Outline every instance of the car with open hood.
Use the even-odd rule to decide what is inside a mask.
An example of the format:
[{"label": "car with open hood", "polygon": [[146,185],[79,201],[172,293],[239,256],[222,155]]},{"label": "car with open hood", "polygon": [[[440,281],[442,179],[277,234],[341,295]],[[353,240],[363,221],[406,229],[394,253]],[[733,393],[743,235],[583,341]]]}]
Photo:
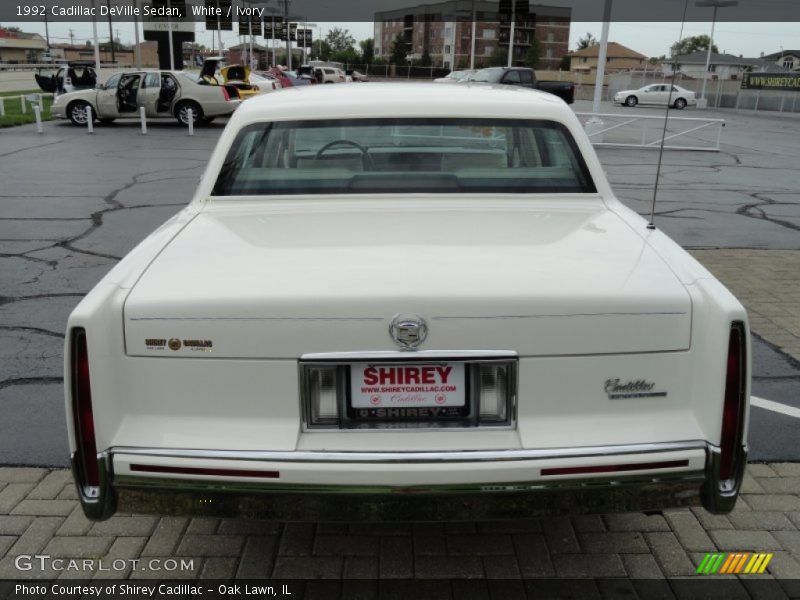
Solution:
[{"label": "car with open hood", "polygon": [[617,199],[580,121],[565,103],[552,95],[519,87],[380,83],[366,86],[292,88],[246,101],[229,120],[188,206],[145,239],[104,277],[71,313],[66,333],[65,398],[73,471],[84,512],[92,519],[104,519],[118,510],[269,515],[300,519],[415,519],[665,508],[700,503],[715,514],[729,512],[736,501],[745,466],[749,397],[749,332],[746,311],[733,295],[688,253]]},{"label": "car with open hood", "polygon": [[92,118],[108,124],[118,118],[138,118],[143,107],[147,118],[176,118],[181,124],[188,124],[189,120],[209,122],[218,117],[231,115],[241,102],[237,87],[215,84],[211,85],[183,71],[145,70],[124,72],[113,75],[104,83],[93,89],[72,92],[56,96],[50,111],[54,118],[69,119],[74,125],[85,126],[89,118],[87,108],[91,109]]}]

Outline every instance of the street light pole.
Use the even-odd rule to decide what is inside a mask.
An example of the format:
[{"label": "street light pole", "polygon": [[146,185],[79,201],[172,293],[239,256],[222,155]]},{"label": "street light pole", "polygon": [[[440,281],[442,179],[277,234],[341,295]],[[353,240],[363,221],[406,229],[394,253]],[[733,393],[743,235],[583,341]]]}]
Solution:
[{"label": "street light pole", "polygon": [[[475,0],[472,0],[472,14],[471,37],[470,64],[470,69],[474,71],[475,65],[475,59],[476,37],[476,19]],[[456,65],[454,63],[451,70],[455,70]],[[453,27],[457,28],[457,24]]]},{"label": "street light pole", "polygon": [[169,54],[170,60],[170,71],[175,71],[174,48],[171,14],[171,0],[167,0],[168,14],[168,23],[167,21],[168,31]]},{"label": "street light pole", "polygon": [[712,51],[716,17],[718,8],[735,6],[739,4],[737,0],[702,0],[694,3],[699,7],[713,7],[712,23],[710,37],[707,52],[705,68],[702,86],[701,96],[697,102],[697,108],[707,108],[706,87],[709,71],[711,55]]},{"label": "street light pole", "polygon": [[116,64],[115,53],[114,41],[112,21],[110,6],[110,0],[106,0],[108,9],[109,36],[111,47],[111,62]]},{"label": "street light pole", "polygon": [[[47,51],[49,55],[51,48],[50,44],[49,31],[49,29],[47,15],[47,11],[45,11],[44,14],[44,20],[46,33],[46,37]],[[52,59],[51,57],[51,61],[52,63]]]},{"label": "street light pole", "polygon": [[[139,25],[138,18],[134,13],[133,20],[135,39],[135,48],[134,46],[135,62],[136,68],[140,70],[142,68],[141,63],[141,52],[139,32]],[[138,0],[135,0],[134,7],[138,9]]]},{"label": "street light pole", "polygon": [[612,0],[605,0],[600,45],[598,52],[598,58],[593,101],[592,115],[585,124],[585,130],[590,135],[594,135],[593,142],[602,142],[602,132],[604,125],[602,118],[598,115],[600,112],[600,105],[602,97],[607,51],[609,27],[611,18]]},{"label": "street light pole", "polygon": [[515,0],[511,0],[511,6],[512,6],[510,27],[509,40],[509,46],[507,64],[508,68],[512,66],[513,58],[514,41],[515,25]]},{"label": "street light pole", "polygon": [[[101,64],[99,48],[97,28],[97,21],[95,16],[92,17],[93,33],[94,54],[95,62],[95,66],[98,78],[100,75],[100,64]],[[95,2],[96,1],[92,0],[92,8],[95,9]],[[92,12],[95,13],[94,9]]]}]

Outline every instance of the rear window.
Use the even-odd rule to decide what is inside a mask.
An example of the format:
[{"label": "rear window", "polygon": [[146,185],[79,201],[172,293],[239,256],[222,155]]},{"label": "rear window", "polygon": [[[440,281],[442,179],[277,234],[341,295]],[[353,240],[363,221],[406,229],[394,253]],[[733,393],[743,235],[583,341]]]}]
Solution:
[{"label": "rear window", "polygon": [[481,192],[510,193],[591,193],[597,191],[572,136],[564,126],[552,121],[504,119],[448,119],[360,119],[258,123],[245,128],[236,136],[212,192],[216,196],[297,194]]}]

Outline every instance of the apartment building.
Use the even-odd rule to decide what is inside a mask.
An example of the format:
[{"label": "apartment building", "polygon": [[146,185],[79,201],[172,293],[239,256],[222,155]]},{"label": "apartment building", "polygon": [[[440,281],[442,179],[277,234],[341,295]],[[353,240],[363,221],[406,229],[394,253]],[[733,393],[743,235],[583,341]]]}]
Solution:
[{"label": "apartment building", "polygon": [[[442,2],[413,6],[408,8],[374,13],[375,56],[389,60],[394,39],[402,35],[411,45],[410,59],[418,59],[427,51],[434,66],[456,68],[469,66],[472,35],[472,21],[475,20],[475,66],[485,66],[495,51],[507,56],[511,27],[511,0],[496,2],[477,0],[450,0]],[[562,59],[568,52],[571,9],[531,4],[524,0],[515,0],[513,13],[514,17],[513,64],[523,64],[534,39],[539,43],[540,65],[541,69],[558,69]]]}]

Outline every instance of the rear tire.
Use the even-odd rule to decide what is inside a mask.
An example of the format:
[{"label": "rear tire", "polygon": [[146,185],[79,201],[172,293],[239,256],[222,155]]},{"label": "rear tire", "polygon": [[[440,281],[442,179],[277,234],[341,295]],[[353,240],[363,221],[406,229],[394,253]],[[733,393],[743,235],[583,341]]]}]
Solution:
[{"label": "rear tire", "polygon": [[200,106],[195,101],[186,101],[178,104],[175,109],[175,117],[181,125],[188,126],[189,122],[188,115],[189,108],[192,110],[192,122],[196,125],[199,121],[203,119],[203,112]]},{"label": "rear tire", "polygon": [[629,107],[635,107],[638,103],[638,98],[632,95],[627,97],[625,101],[625,105]]},{"label": "rear tire", "polygon": [[675,100],[674,104],[674,108],[680,110],[684,109],[685,108],[687,104],[686,100],[682,98],[679,98]]},{"label": "rear tire", "polygon": [[[91,106],[88,102],[81,100],[77,100],[70,103],[67,108],[67,115],[71,122],[76,126],[86,126],[88,123],[88,119],[86,109]],[[93,118],[95,113],[93,109],[92,112]]]}]

